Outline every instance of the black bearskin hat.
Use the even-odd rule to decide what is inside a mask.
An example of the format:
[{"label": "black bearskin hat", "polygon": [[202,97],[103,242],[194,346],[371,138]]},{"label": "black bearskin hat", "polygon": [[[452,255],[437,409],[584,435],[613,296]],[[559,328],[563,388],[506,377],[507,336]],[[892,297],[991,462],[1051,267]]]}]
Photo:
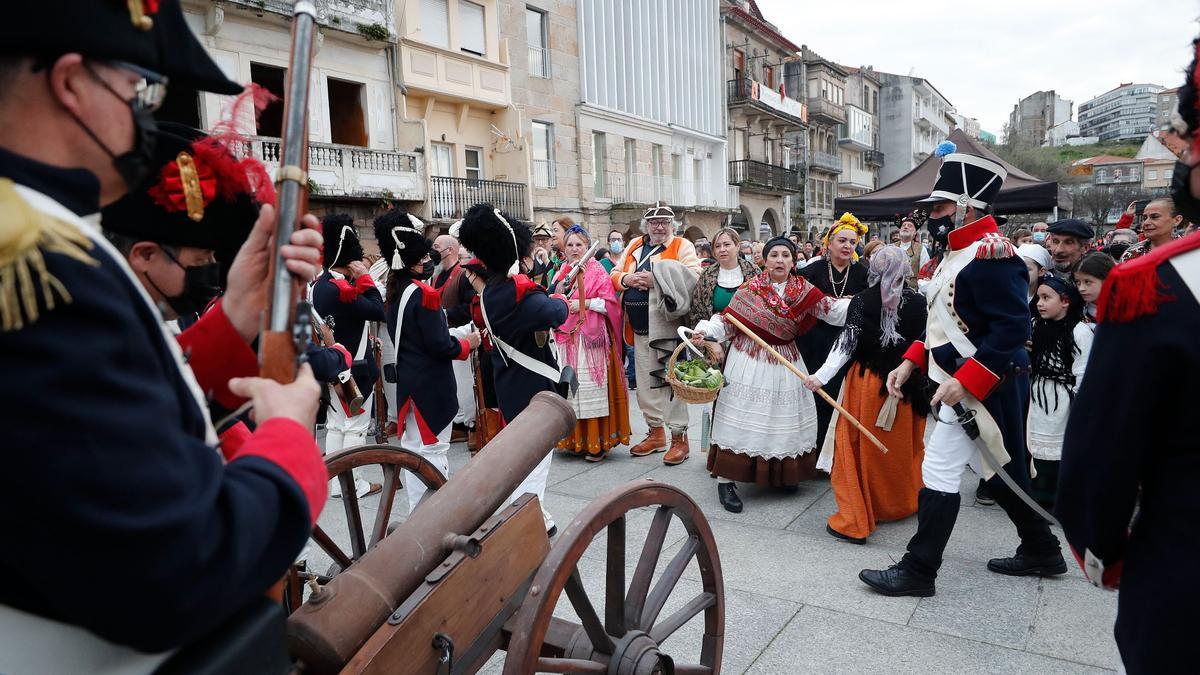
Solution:
[{"label": "black bearskin hat", "polygon": [[432,248],[431,243],[424,236],[425,225],[418,219],[402,209],[394,208],[376,218],[374,222],[374,231],[383,259],[389,262],[390,268],[394,270],[405,270],[418,263],[428,255]]},{"label": "black bearskin hat", "polygon": [[348,214],[329,214],[322,219],[324,242],[324,265],[326,269],[335,267],[344,266],[353,261],[362,260],[365,256],[352,217]]},{"label": "black bearskin hat", "polygon": [[459,232],[459,242],[485,264],[492,275],[513,276],[519,271],[519,259],[528,255],[532,245],[532,232],[527,224],[487,203],[481,203],[470,208],[464,217]]}]

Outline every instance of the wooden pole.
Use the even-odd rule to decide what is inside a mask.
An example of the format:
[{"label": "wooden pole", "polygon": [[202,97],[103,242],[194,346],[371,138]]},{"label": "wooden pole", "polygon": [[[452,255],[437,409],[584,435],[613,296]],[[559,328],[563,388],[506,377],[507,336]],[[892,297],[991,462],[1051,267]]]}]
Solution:
[{"label": "wooden pole", "polygon": [[[809,377],[793,363],[780,354],[776,350],[729,313],[724,313],[723,318],[768,351],[773,357],[799,377],[803,379]],[[849,421],[869,440],[884,453],[888,452],[886,446],[840,404],[821,388],[815,391],[819,395]]]}]

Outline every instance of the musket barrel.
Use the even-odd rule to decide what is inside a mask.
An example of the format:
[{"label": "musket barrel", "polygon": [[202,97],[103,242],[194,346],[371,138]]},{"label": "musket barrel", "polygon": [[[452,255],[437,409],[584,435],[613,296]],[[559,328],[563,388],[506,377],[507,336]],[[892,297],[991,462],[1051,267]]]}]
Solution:
[{"label": "musket barrel", "polygon": [[445,544],[448,534],[466,535],[472,533],[505,504],[512,493],[561,438],[570,433],[575,423],[574,411],[564,399],[547,391],[537,394],[524,412],[509,424],[442,488],[430,494],[410,518],[322,589],[320,599],[305,604],[289,618],[289,640],[293,657],[305,663],[305,672],[336,673],[391,614],[449,554]]}]

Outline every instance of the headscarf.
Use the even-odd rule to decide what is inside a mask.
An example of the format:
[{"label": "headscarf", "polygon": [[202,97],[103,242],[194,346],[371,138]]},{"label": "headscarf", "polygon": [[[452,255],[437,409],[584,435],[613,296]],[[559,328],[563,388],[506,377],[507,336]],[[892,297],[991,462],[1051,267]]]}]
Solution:
[{"label": "headscarf", "polygon": [[900,343],[902,338],[898,331],[898,313],[902,300],[909,260],[907,254],[898,247],[889,245],[878,250],[871,256],[868,281],[871,286],[879,284],[882,302],[881,321],[882,347]]},{"label": "headscarf", "polygon": [[1081,295],[1077,288],[1072,284],[1051,275],[1043,276],[1039,281],[1039,286],[1044,285],[1049,287],[1061,297],[1065,298],[1069,304],[1067,318],[1070,319],[1077,314],[1081,315],[1083,310],[1083,300]]},{"label": "headscarf", "polygon": [[1016,249],[1019,256],[1025,259],[1031,260],[1037,264],[1043,269],[1049,269],[1052,265],[1052,260],[1047,249],[1039,244],[1022,244]]},{"label": "headscarf", "polygon": [[764,261],[771,249],[778,246],[784,246],[791,252],[793,259],[796,257],[796,246],[790,239],[781,236],[777,236],[767,241],[762,250],[762,254]]},{"label": "headscarf", "polygon": [[[832,226],[823,239],[823,248],[828,250],[830,242],[837,233],[843,230],[849,230],[855,233],[859,240],[868,233],[868,227],[862,223],[851,213],[845,212],[837,222]],[[857,252],[852,252],[852,261],[857,262],[859,258]]]}]

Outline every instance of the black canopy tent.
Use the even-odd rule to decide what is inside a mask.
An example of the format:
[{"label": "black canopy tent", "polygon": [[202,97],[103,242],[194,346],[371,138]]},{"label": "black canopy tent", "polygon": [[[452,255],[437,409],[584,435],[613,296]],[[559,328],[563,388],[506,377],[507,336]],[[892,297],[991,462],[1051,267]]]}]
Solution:
[{"label": "black canopy tent", "polygon": [[[1053,211],[1055,207],[1069,212],[1072,198],[1065,190],[1061,190],[1057,182],[1041,180],[1004,161],[980,143],[970,138],[961,130],[954,130],[948,139],[957,145],[957,151],[979,155],[1000,163],[1009,173],[993,207],[996,214],[1032,213]],[[839,198],[835,200],[835,213],[850,212],[862,220],[876,220],[891,219],[913,210],[916,201],[928,196],[936,180],[941,158],[930,154],[923,162],[902,178],[877,190],[854,197]]]}]

